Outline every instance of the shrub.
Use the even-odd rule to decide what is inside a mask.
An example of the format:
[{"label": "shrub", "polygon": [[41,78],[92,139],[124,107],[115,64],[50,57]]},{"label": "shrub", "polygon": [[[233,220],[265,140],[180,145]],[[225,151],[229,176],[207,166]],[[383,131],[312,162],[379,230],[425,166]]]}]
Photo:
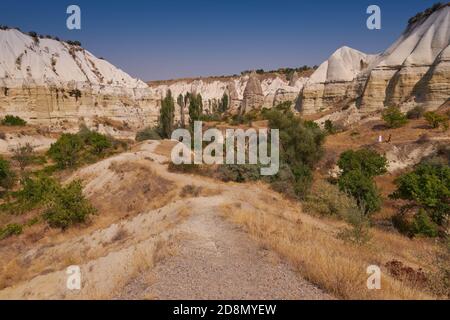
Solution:
[{"label": "shrub", "polygon": [[255,181],[261,178],[259,169],[261,168],[257,165],[245,164],[246,165],[232,164],[220,165],[217,172],[218,176],[222,181],[227,182],[231,181],[240,183],[242,182]]},{"label": "shrub", "polygon": [[62,169],[75,166],[78,163],[83,146],[83,141],[79,135],[75,134],[70,134],[66,133],[61,135],[61,136],[56,142],[52,144],[48,152],[49,157],[56,162],[58,167]]},{"label": "shrub", "polygon": [[59,189],[59,185],[57,181],[50,177],[44,174],[40,174],[34,178],[26,177],[22,182],[22,190],[15,192],[16,202],[13,208],[16,212],[21,213],[34,208],[40,205],[43,205],[49,202]]},{"label": "shrub", "polygon": [[82,140],[82,142],[86,145],[90,147],[90,152],[95,155],[100,155],[107,149],[111,148],[112,144],[111,139],[104,135],[94,131],[89,130],[87,127],[81,127],[79,133],[78,131],[78,135]]},{"label": "shrub", "polygon": [[3,189],[8,190],[14,185],[15,181],[15,175],[13,171],[11,169],[10,164],[7,160],[3,159],[0,155],[0,187],[5,188]]},{"label": "shrub", "polygon": [[395,180],[397,189],[390,197],[398,199],[408,200],[420,207],[424,208],[434,223],[438,225],[443,225],[449,215],[450,209],[450,167],[447,165],[420,164],[414,171],[404,174]]},{"label": "shrub", "polygon": [[385,121],[388,128],[398,128],[404,126],[408,121],[406,116],[401,112],[399,108],[395,107],[390,107],[383,111],[382,116],[383,120]]},{"label": "shrub", "polygon": [[24,126],[28,123],[26,121],[21,118],[17,116],[10,115],[6,115],[2,120],[1,123],[2,125],[11,126]]},{"label": "shrub", "polygon": [[349,194],[355,198],[360,208],[364,210],[365,214],[369,214],[379,210],[381,206],[381,198],[377,189],[371,177],[364,174],[359,170],[354,170],[344,174],[339,178],[338,183],[340,190]]},{"label": "shrub", "polygon": [[337,163],[339,167],[343,172],[343,174],[356,170],[361,172],[368,177],[372,177],[376,176],[381,175],[387,172],[387,159],[383,156],[372,150],[366,149],[361,149],[356,151],[348,150],[342,153]]},{"label": "shrub", "polygon": [[440,127],[441,125],[444,130],[448,130],[448,117],[444,115],[441,115],[435,112],[425,112],[424,117],[431,127],[435,129]]},{"label": "shrub", "polygon": [[313,187],[310,194],[307,197],[304,206],[305,211],[318,213],[320,215],[337,217],[346,221],[348,215],[360,210],[359,209],[358,205],[354,198],[343,192],[337,186],[324,181],[318,181]]},{"label": "shrub", "polygon": [[7,226],[2,229],[0,229],[0,240],[2,240],[11,236],[15,235],[19,235],[22,233],[23,229],[23,228],[21,225],[17,224],[8,224]]},{"label": "shrub", "polygon": [[421,209],[419,211],[414,217],[413,223],[411,227],[411,231],[413,235],[422,235],[428,237],[437,237],[438,235],[438,226],[434,223],[426,212],[425,210]]},{"label": "shrub", "polygon": [[425,113],[425,109],[424,108],[420,106],[419,106],[414,107],[414,108],[407,112],[407,118],[410,119],[417,119],[421,118],[424,114]]},{"label": "shrub", "polygon": [[43,215],[43,217],[51,227],[65,229],[75,224],[84,223],[88,217],[96,212],[96,209],[84,197],[82,193],[82,186],[80,181],[74,181],[67,186],[58,189],[48,208]]},{"label": "shrub", "polygon": [[26,144],[22,146],[22,145],[17,146],[13,151],[13,160],[17,161],[21,170],[22,171],[34,161],[33,148],[30,143],[26,143]]},{"label": "shrub", "polygon": [[135,139],[135,140],[139,142],[147,140],[161,140],[161,137],[157,129],[151,127],[147,127],[147,128],[137,132]]},{"label": "shrub", "polygon": [[326,120],[324,125],[325,127],[325,131],[329,133],[327,134],[332,134],[336,133],[336,130],[335,129],[332,121],[328,119],[329,120]]}]

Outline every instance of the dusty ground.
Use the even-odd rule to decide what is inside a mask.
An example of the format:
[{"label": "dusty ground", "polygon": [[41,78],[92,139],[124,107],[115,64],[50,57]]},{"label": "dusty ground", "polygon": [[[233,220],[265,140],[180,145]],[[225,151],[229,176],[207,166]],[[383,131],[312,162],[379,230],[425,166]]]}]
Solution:
[{"label": "dusty ground", "polygon": [[[9,255],[10,260],[4,267],[3,276],[10,274],[7,282],[10,286],[0,291],[0,298],[37,299],[45,298],[58,299],[98,298],[203,299],[272,299],[325,299],[331,297],[306,281],[275,253],[262,248],[245,233],[221,217],[219,207],[234,202],[233,194],[240,193],[241,185],[231,193],[223,192],[221,184],[199,177],[169,173],[161,163],[166,162],[166,157],[152,152],[160,143],[143,143],[133,152],[119,155],[80,170],[69,179],[82,178],[85,182],[85,192],[88,197],[97,198],[102,194],[105,201],[112,195],[112,205],[105,204],[101,212],[109,217],[98,217],[96,222],[85,230],[76,230],[68,234],[59,234],[34,243],[22,241],[22,252],[16,255],[5,249],[0,254],[3,259]],[[121,203],[113,203],[118,199],[125,203],[137,197],[131,192],[127,197],[123,197],[124,188],[131,188],[122,175],[129,171],[130,163],[158,172],[158,181],[171,185],[177,190],[186,185],[195,185],[199,190],[199,196],[192,197],[186,196],[167,202],[158,201],[160,208],[152,208],[153,202],[138,197],[140,213],[120,214]],[[79,292],[68,292],[65,288],[65,266],[80,265],[83,277],[83,289]],[[164,198],[159,185],[151,185],[149,192],[159,199]],[[19,269],[24,277],[13,279]],[[144,176],[141,171],[140,178],[156,178],[151,176]],[[136,178],[130,180],[136,183],[142,181]]]}]

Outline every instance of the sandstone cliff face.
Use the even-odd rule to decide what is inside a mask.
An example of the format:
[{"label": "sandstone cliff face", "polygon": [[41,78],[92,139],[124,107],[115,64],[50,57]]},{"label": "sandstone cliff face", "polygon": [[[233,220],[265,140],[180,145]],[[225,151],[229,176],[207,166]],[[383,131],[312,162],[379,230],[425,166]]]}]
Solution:
[{"label": "sandstone cliff face", "polygon": [[408,109],[416,105],[421,105],[429,109],[435,109],[445,102],[450,95],[450,91],[447,85],[450,81],[450,74],[448,70],[448,56],[447,49],[450,43],[450,7],[446,6],[435,12],[425,19],[420,20],[411,25],[393,45],[376,59],[369,68],[367,84],[359,106],[362,111],[367,113],[384,107],[393,105]]},{"label": "sandstone cliff face", "polygon": [[446,5],[432,14],[413,23],[407,29],[395,43],[383,53],[377,56],[367,55],[353,49],[344,47],[335,52],[331,57],[318,68],[305,85],[297,101],[297,109],[306,114],[314,113],[341,106],[349,106],[355,103],[361,113],[366,114],[383,109],[386,106],[398,106],[405,110],[421,105],[430,110],[437,108],[445,102],[450,96],[449,84],[450,80],[449,64],[450,24],[450,6]]},{"label": "sandstone cliff face", "polygon": [[326,110],[342,102],[353,101],[357,98],[358,94],[357,76],[364,70],[375,57],[347,47],[343,47],[334,52],[328,60],[321,64],[306,83],[303,88],[299,97],[296,108],[305,114],[309,114]]},{"label": "sandstone cliff face", "polygon": [[244,113],[254,109],[260,109],[264,103],[264,95],[262,89],[261,84],[256,73],[252,73],[250,76],[245,88],[243,95],[243,100],[242,104],[241,113]]},{"label": "sandstone cliff face", "polygon": [[143,82],[133,78],[104,60],[97,58],[87,51],[78,46],[55,40],[34,38],[24,34],[17,30],[0,30],[0,114],[12,114],[17,115],[32,123],[48,124],[89,122],[96,116],[105,117],[125,122],[132,127],[141,127],[154,121],[157,116],[158,101],[150,96],[147,85]]}]

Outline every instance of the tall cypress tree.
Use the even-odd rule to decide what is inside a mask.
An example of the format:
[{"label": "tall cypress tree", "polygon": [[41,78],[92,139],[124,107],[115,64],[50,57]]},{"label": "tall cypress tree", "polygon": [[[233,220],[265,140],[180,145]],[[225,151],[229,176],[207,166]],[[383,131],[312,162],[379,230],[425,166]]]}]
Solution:
[{"label": "tall cypress tree", "polygon": [[196,94],[190,94],[189,97],[189,107],[190,125],[193,126],[194,121],[195,121],[199,120],[202,114],[203,108],[202,96],[200,94],[194,95]]},{"label": "tall cypress tree", "polygon": [[174,102],[171,91],[169,89],[166,96],[162,101],[160,112],[159,125],[162,138],[170,138],[174,127],[174,113],[175,109]]},{"label": "tall cypress tree", "polygon": [[180,113],[181,127],[184,128],[185,126],[185,99],[182,94],[179,94],[178,99],[177,97],[177,102],[180,107]]}]

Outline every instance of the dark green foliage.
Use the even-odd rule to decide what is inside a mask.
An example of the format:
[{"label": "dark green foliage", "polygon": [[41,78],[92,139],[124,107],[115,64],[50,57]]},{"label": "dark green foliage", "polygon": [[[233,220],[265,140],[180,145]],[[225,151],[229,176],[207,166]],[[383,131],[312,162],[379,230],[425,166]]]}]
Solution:
[{"label": "dark green foliage", "polygon": [[159,123],[159,128],[160,134],[162,138],[170,138],[174,127],[175,108],[174,101],[172,94],[169,89],[166,96],[162,101],[160,112]]},{"label": "dark green foliage", "polygon": [[192,127],[194,122],[194,121],[198,121],[200,118],[202,114],[203,110],[203,102],[202,97],[200,94],[194,95],[196,94],[190,94],[188,95],[189,103],[189,109],[190,123]]},{"label": "dark green foliage", "polygon": [[260,173],[260,168],[258,165],[244,164],[246,165],[230,164],[221,165],[218,169],[218,177],[223,181],[227,182],[232,181],[241,183],[246,182],[259,180],[261,178]]},{"label": "dark green foliage", "polygon": [[49,157],[55,161],[58,168],[62,169],[74,167],[83,163],[87,163],[95,161],[107,155],[107,152],[120,146],[115,140],[111,138],[94,131],[89,130],[87,127],[81,125],[80,130],[77,134],[62,134],[58,140],[52,145],[47,153]]},{"label": "dark green foliage", "polygon": [[28,123],[26,121],[21,118],[17,116],[10,115],[6,115],[4,118],[3,120],[2,118],[1,124],[7,126],[24,126]]},{"label": "dark green foliage", "polygon": [[0,230],[0,240],[2,240],[11,236],[15,235],[19,235],[22,233],[23,229],[23,228],[21,225],[17,224],[8,224],[7,226],[1,229]]},{"label": "dark green foliage", "polygon": [[424,209],[420,209],[418,213],[414,216],[413,222],[411,227],[411,231],[413,235],[422,235],[428,237],[437,237],[438,235],[438,226],[434,223]]},{"label": "dark green foliage", "polygon": [[425,112],[424,117],[430,125],[431,127],[435,129],[440,127],[441,125],[444,130],[447,130],[449,126],[448,123],[449,120],[447,116],[438,114],[438,113],[429,111],[431,112]]},{"label": "dark green foliage", "polygon": [[8,161],[4,159],[0,156],[0,187],[6,190],[9,190],[14,185],[16,176],[12,170]]},{"label": "dark green foliage", "polygon": [[371,177],[364,174],[359,170],[353,170],[341,175],[338,181],[338,184],[341,191],[346,192],[355,198],[358,204],[365,214],[369,214],[374,212],[380,209],[381,205],[381,199],[378,191]]},{"label": "dark green foliage", "polygon": [[56,162],[59,168],[64,169],[64,168],[73,167],[77,164],[80,159],[80,154],[83,148],[83,140],[79,135],[75,134],[65,133],[52,145],[48,151],[48,156]]},{"label": "dark green foliage", "polygon": [[332,134],[336,133],[336,129],[335,129],[333,124],[331,120],[330,121],[329,119],[325,121],[324,126],[325,129],[328,134]]},{"label": "dark green foliage", "polygon": [[446,220],[449,216],[450,210],[450,167],[447,165],[420,164],[414,171],[404,174],[395,180],[397,190],[390,196],[395,199],[399,199],[408,200],[421,207],[429,214],[433,222],[439,225],[443,225]]},{"label": "dark green foliage", "polygon": [[343,172],[343,175],[350,172],[355,170],[360,172],[369,177],[381,175],[387,172],[387,159],[383,156],[372,150],[366,149],[361,149],[356,151],[348,150],[342,153],[337,163],[339,167]]},{"label": "dark green foliage", "polygon": [[65,229],[75,224],[84,223],[90,214],[94,214],[96,210],[84,197],[82,193],[82,186],[80,181],[74,181],[65,187],[61,187],[57,189],[54,195],[49,202],[48,209],[44,212],[43,217],[51,227]]},{"label": "dark green foliage", "polygon": [[385,121],[388,128],[399,128],[405,125],[408,121],[406,115],[401,112],[399,108],[395,107],[390,107],[383,111],[382,116],[383,120]]},{"label": "dark green foliage", "polygon": [[142,130],[137,132],[135,140],[139,142],[147,140],[161,140],[161,137],[158,131],[158,129],[150,127],[147,127]]},{"label": "dark green foliage", "polygon": [[228,110],[229,102],[228,94],[224,93],[219,103],[218,111],[221,113],[223,113],[227,111]]}]

